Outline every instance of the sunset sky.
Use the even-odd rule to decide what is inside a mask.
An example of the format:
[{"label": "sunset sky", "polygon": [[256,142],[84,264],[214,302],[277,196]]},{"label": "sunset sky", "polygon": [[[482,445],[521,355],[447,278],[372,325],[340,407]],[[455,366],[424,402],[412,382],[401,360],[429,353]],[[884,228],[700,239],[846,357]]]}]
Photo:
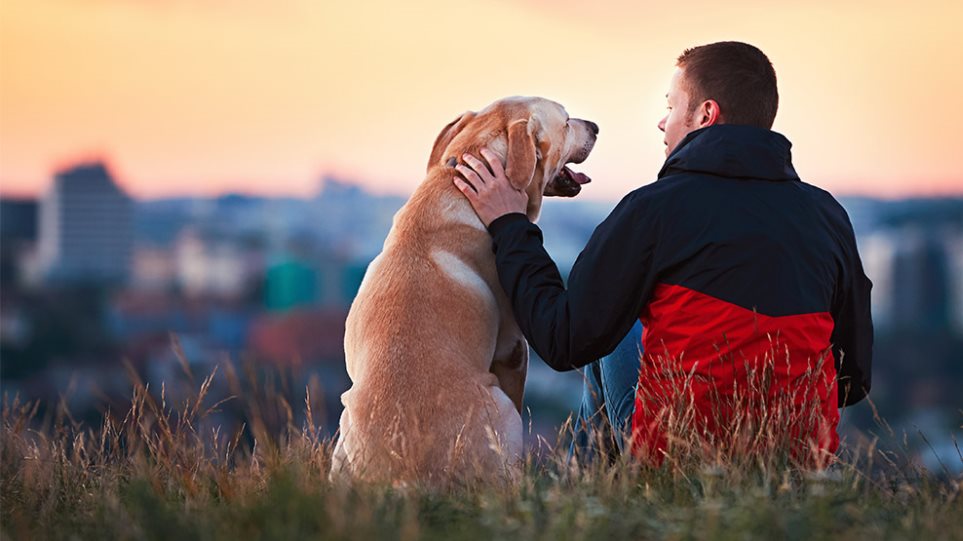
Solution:
[{"label": "sunset sky", "polygon": [[506,95],[541,95],[563,103],[573,117],[592,119],[602,127],[595,153],[579,169],[595,179],[582,194],[591,199],[616,199],[633,188],[652,182],[665,157],[662,136],[655,126],[665,111],[665,95],[676,57],[688,46],[729,39],[750,42],[769,54],[778,75],[781,101],[774,129],[792,140],[795,165],[805,180],[841,195],[862,194],[878,197],[963,194],[963,40],[960,36],[963,2],[696,0],[673,2],[527,0],[371,2],[210,0],[3,0],[0,4],[0,192],[6,195],[37,194],[46,188],[55,169],[92,157],[104,157],[125,189],[136,197],[242,192],[294,195],[312,195],[326,173],[359,181],[377,192],[407,194],[421,181],[432,141],[443,126],[465,110],[477,110]]}]

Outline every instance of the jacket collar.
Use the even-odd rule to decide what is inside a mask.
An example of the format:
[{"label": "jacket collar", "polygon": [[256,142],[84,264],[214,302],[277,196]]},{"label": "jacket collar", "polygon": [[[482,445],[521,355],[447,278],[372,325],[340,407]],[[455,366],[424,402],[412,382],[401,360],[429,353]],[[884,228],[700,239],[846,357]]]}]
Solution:
[{"label": "jacket collar", "polygon": [[724,125],[711,126],[690,132],[680,143],[668,158],[659,173],[658,178],[682,172],[703,173],[727,177],[781,181],[800,180],[791,162],[791,142],[782,135],[774,131],[746,125]]}]

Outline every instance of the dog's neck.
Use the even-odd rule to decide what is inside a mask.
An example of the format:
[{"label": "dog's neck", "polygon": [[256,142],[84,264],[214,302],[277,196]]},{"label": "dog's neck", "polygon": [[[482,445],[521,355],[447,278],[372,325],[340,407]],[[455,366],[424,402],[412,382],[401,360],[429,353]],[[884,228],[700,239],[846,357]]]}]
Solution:
[{"label": "dog's neck", "polygon": [[[411,233],[407,236],[408,242],[430,242],[429,239],[438,235],[453,235],[458,238],[458,243],[466,247],[473,246],[477,249],[490,254],[491,238],[485,226],[478,217],[467,198],[452,182],[455,172],[454,168],[443,164],[439,164],[429,169],[427,176],[415,191],[405,206],[396,216],[393,228],[403,228]],[[536,201],[530,200],[526,213],[530,220],[538,218],[541,197]]]},{"label": "dog's neck", "polygon": [[451,189],[443,191],[438,200],[438,212],[440,212],[446,221],[455,224],[464,225],[483,233],[488,234],[485,226],[467,199],[456,187],[452,186]]},{"label": "dog's neck", "polygon": [[433,236],[443,232],[457,235],[460,244],[490,244],[491,240],[486,228],[472,208],[470,203],[452,182],[454,171],[452,167],[436,166],[430,169],[426,178],[415,191],[402,209],[396,216],[393,228],[403,228],[412,233],[417,232],[418,242],[427,240],[424,235]]}]

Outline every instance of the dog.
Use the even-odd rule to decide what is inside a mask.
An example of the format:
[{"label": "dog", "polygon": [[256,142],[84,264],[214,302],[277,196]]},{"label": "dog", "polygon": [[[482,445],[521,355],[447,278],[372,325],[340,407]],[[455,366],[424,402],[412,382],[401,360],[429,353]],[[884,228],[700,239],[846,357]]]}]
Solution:
[{"label": "dog", "polygon": [[331,479],[347,476],[376,482],[438,484],[515,478],[523,451],[522,402],[528,363],[528,346],[514,319],[509,301],[498,280],[489,234],[463,194],[451,183],[461,156],[488,148],[500,157],[511,185],[528,193],[528,219],[536,221],[544,196],[574,197],[590,179],[565,165],[585,161],[595,144],[599,126],[587,120],[571,119],[560,104],[538,97],[513,97],[500,100],[479,112],[466,112],[447,125],[435,139],[424,180],[396,215],[381,252],[368,267],[346,321],[345,347],[346,367],[353,386],[341,396],[344,407],[332,459]]}]

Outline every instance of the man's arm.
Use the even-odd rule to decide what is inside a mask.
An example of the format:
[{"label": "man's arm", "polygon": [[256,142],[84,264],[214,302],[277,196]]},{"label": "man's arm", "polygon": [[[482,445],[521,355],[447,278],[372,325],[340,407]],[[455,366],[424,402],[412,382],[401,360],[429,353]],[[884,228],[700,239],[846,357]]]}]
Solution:
[{"label": "man's arm", "polygon": [[864,273],[856,245],[854,232],[845,211],[839,206],[842,221],[844,258],[840,277],[834,298],[832,315],[835,325],[831,339],[833,346],[836,363],[838,384],[838,402],[840,407],[852,405],[862,400],[870,392],[871,378],[873,331],[870,306],[870,295],[872,284]]},{"label": "man's arm", "polygon": [[471,155],[464,155],[465,164],[455,167],[469,182],[456,177],[452,181],[461,190],[492,235],[498,278],[509,297],[518,326],[540,357],[555,370],[569,370],[583,366],[612,351],[626,335],[639,315],[654,286],[653,257],[656,234],[652,209],[646,208],[644,195],[638,190],[628,195],[597,228],[572,268],[567,291],[556,266],[542,244],[542,231],[524,214],[529,198],[509,184],[498,156],[486,150],[481,151],[491,170]]},{"label": "man's arm", "polygon": [[550,366],[559,371],[574,369],[594,361],[612,351],[629,331],[651,294],[654,284],[652,266],[655,232],[637,191],[625,198],[596,230],[573,266],[566,291],[556,266],[543,247],[541,231],[522,214],[511,214],[498,218],[490,225],[500,282],[511,300],[519,327],[537,353]]},{"label": "man's arm", "polygon": [[585,365],[612,351],[624,337],[638,317],[654,286],[653,256],[657,232],[654,227],[655,213],[644,205],[645,197],[641,190],[628,194],[596,230],[573,266],[566,291],[557,267],[543,247],[541,230],[524,215],[528,196],[513,187],[505,176],[500,159],[488,150],[481,150],[489,168],[469,154],[463,157],[467,165],[455,167],[469,182],[456,177],[452,181],[465,195],[493,237],[497,269],[502,286],[510,298],[518,325],[534,349],[544,361],[556,370],[568,370]]}]

